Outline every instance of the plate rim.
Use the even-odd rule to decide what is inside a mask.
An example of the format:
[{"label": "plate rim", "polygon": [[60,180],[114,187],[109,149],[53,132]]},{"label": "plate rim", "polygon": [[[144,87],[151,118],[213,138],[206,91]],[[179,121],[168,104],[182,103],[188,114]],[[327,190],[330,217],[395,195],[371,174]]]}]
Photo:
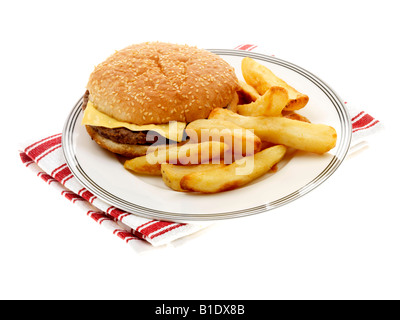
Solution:
[{"label": "plate rim", "polygon": [[231,56],[248,57],[278,65],[289,69],[298,73],[316,85],[329,99],[335,108],[339,117],[341,128],[341,138],[338,144],[338,148],[332,159],[322,171],[310,181],[300,188],[285,196],[271,202],[248,208],[239,210],[215,213],[200,213],[192,214],[171,212],[144,207],[126,200],[119,198],[95,183],[85,172],[81,167],[73,150],[73,133],[76,125],[77,119],[82,111],[83,96],[78,100],[66,119],[62,133],[62,149],[67,165],[78,181],[87,189],[100,199],[107,203],[132,214],[148,218],[153,218],[172,221],[202,221],[221,220],[253,215],[272,210],[289,203],[305,195],[316,188],[324,182],[338,169],[345,158],[351,145],[352,135],[352,128],[350,115],[343,101],[339,96],[326,82],[307,70],[290,62],[276,57],[254,52],[231,49],[206,49],[221,56],[227,55]]}]

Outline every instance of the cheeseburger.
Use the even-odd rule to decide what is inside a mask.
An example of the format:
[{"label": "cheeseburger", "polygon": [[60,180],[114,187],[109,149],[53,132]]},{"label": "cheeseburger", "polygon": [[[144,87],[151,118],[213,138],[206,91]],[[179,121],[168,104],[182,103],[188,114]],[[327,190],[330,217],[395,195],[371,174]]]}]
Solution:
[{"label": "cheeseburger", "polygon": [[155,42],[131,45],[116,52],[103,62],[96,66],[89,79],[83,101],[84,114],[82,123],[93,140],[109,151],[129,157],[133,157],[145,155],[149,147],[156,143],[161,144],[178,143],[185,139],[184,129],[187,123],[199,119],[205,119],[214,108],[228,107],[237,97],[236,91],[240,88],[233,68],[219,56],[208,51],[189,46]]}]

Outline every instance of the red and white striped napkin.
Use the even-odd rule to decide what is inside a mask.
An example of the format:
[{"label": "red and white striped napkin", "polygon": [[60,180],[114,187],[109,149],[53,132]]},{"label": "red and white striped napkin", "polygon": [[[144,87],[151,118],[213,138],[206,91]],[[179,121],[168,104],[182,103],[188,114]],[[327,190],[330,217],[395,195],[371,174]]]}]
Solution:
[{"label": "red and white striped napkin", "polygon": [[56,134],[28,145],[20,151],[20,157],[25,166],[33,170],[37,176],[41,178],[48,184],[58,189],[61,195],[62,195],[75,204],[79,205],[87,215],[103,226],[110,230],[120,238],[134,247],[141,247],[144,241],[153,245],[157,246],[168,243],[176,239],[195,232],[202,228],[202,225],[167,222],[143,218],[123,211],[102,201],[81,185],[73,175],[66,163],[61,147],[61,134]]},{"label": "red and white striped napkin", "polygon": [[29,144],[20,151],[20,156],[24,165],[34,171],[37,176],[41,178],[48,184],[58,189],[61,195],[62,195],[73,203],[79,205],[87,215],[103,226],[110,230],[121,239],[135,247],[141,247],[144,242],[156,246],[162,245],[197,231],[205,226],[197,224],[174,223],[143,218],[123,211],[102,201],[81,185],[73,175],[66,163],[61,147],[62,134],[57,134]]},{"label": "red and white striped napkin", "polygon": [[[159,246],[194,233],[204,228],[207,224],[196,224],[176,223],[143,218],[109,205],[84,188],[73,175],[66,163],[61,147],[62,134],[56,134],[40,140],[27,143],[21,147],[20,156],[24,165],[32,170],[38,177],[42,178],[45,182],[58,190],[60,194],[75,204],[81,207],[84,212],[95,221],[109,230],[135,249],[142,250],[150,245]],[[357,111],[350,107],[353,129],[353,142],[375,132],[382,124],[364,111]],[[258,46],[245,44],[234,49],[250,51]]]}]

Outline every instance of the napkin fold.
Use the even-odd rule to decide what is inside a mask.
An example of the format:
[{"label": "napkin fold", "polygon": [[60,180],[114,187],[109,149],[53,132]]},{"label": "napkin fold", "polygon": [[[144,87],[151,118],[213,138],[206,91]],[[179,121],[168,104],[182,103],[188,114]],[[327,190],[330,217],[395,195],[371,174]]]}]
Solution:
[{"label": "napkin fold", "polygon": [[[62,133],[58,133],[37,141],[31,141],[23,145],[19,150],[22,163],[48,184],[57,189],[60,194],[73,203],[79,206],[85,214],[117,236],[132,247],[140,251],[149,246],[157,247],[194,233],[206,227],[208,224],[186,223],[177,223],[144,218],[121,210],[102,201],[84,187],[80,183],[74,176],[67,165],[61,146]],[[357,110],[349,106],[353,128],[353,144],[363,138],[375,132],[381,127],[381,123],[366,112]],[[246,44],[235,47],[235,49],[249,51],[256,49],[257,45]]]}]

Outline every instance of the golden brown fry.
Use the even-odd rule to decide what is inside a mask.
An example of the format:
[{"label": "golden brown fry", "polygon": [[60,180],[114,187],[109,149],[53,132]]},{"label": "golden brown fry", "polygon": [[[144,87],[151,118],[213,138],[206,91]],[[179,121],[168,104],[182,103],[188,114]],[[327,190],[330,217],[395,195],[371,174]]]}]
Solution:
[{"label": "golden brown fry", "polygon": [[337,135],[335,129],[329,126],[322,124],[315,124],[289,119],[282,117],[259,117],[243,116],[221,108],[218,108],[213,110],[209,116],[210,119],[220,119],[230,121],[246,129],[253,129],[255,133],[261,140],[284,145],[297,149],[315,153],[322,154],[334,148],[336,144]]},{"label": "golden brown fry", "polygon": [[125,161],[124,166],[125,168],[137,173],[152,175],[161,175],[161,164],[163,163],[184,164],[182,165],[191,164],[195,164],[208,163],[210,159],[217,158],[222,159],[223,155],[229,148],[227,144],[217,141],[208,141],[200,143],[188,143],[181,146],[171,147],[165,150],[165,148],[151,152],[146,155]]},{"label": "golden brown fry", "polygon": [[253,154],[261,149],[261,140],[251,131],[243,128],[229,121],[217,119],[199,119],[188,124],[186,128],[186,134],[190,137],[191,141],[199,142],[210,141],[220,141],[226,143],[229,147],[229,152],[242,155],[244,156]]},{"label": "golden brown fry", "polygon": [[286,89],[281,87],[273,86],[268,89],[266,93],[255,101],[249,104],[242,105],[238,105],[237,109],[239,114],[249,116],[281,116],[283,110],[287,104],[288,100],[288,93]]},{"label": "golden brown fry", "polygon": [[185,190],[206,193],[215,193],[235,189],[247,184],[268,172],[272,167],[282,159],[286,151],[286,147],[279,145],[264,150],[255,154],[255,155],[242,158],[242,159],[231,164],[220,168],[212,169],[201,172],[196,172],[185,175],[181,180],[180,187]]},{"label": "golden brown fry", "polygon": [[244,57],[242,61],[242,70],[243,76],[246,82],[257,90],[260,95],[262,95],[266,92],[273,86],[279,86],[285,88],[288,92],[289,96],[289,100],[285,108],[287,110],[297,110],[303,108],[307,104],[309,100],[308,96],[299,92],[284,81],[278,77],[269,69],[265,66],[248,57]]},{"label": "golden brown fry", "polygon": [[183,177],[188,174],[196,172],[200,172],[212,169],[224,167],[225,165],[221,163],[217,164],[211,164],[188,165],[182,166],[184,165],[178,165],[163,163],[161,166],[161,170],[162,178],[165,184],[172,189],[176,191],[188,191],[184,190],[180,187],[180,182]]},{"label": "golden brown fry", "polygon": [[127,159],[124,163],[124,168],[132,171],[136,173],[148,175],[156,175],[160,176],[161,174],[161,163],[151,163],[150,164],[145,155],[128,160]]},{"label": "golden brown fry", "polygon": [[[238,91],[239,99],[240,104],[246,104],[250,102],[256,101],[257,99],[261,97],[259,93],[258,93],[256,89],[247,83],[243,81],[239,81],[240,86],[240,90]],[[246,102],[241,102],[244,101]]]}]

